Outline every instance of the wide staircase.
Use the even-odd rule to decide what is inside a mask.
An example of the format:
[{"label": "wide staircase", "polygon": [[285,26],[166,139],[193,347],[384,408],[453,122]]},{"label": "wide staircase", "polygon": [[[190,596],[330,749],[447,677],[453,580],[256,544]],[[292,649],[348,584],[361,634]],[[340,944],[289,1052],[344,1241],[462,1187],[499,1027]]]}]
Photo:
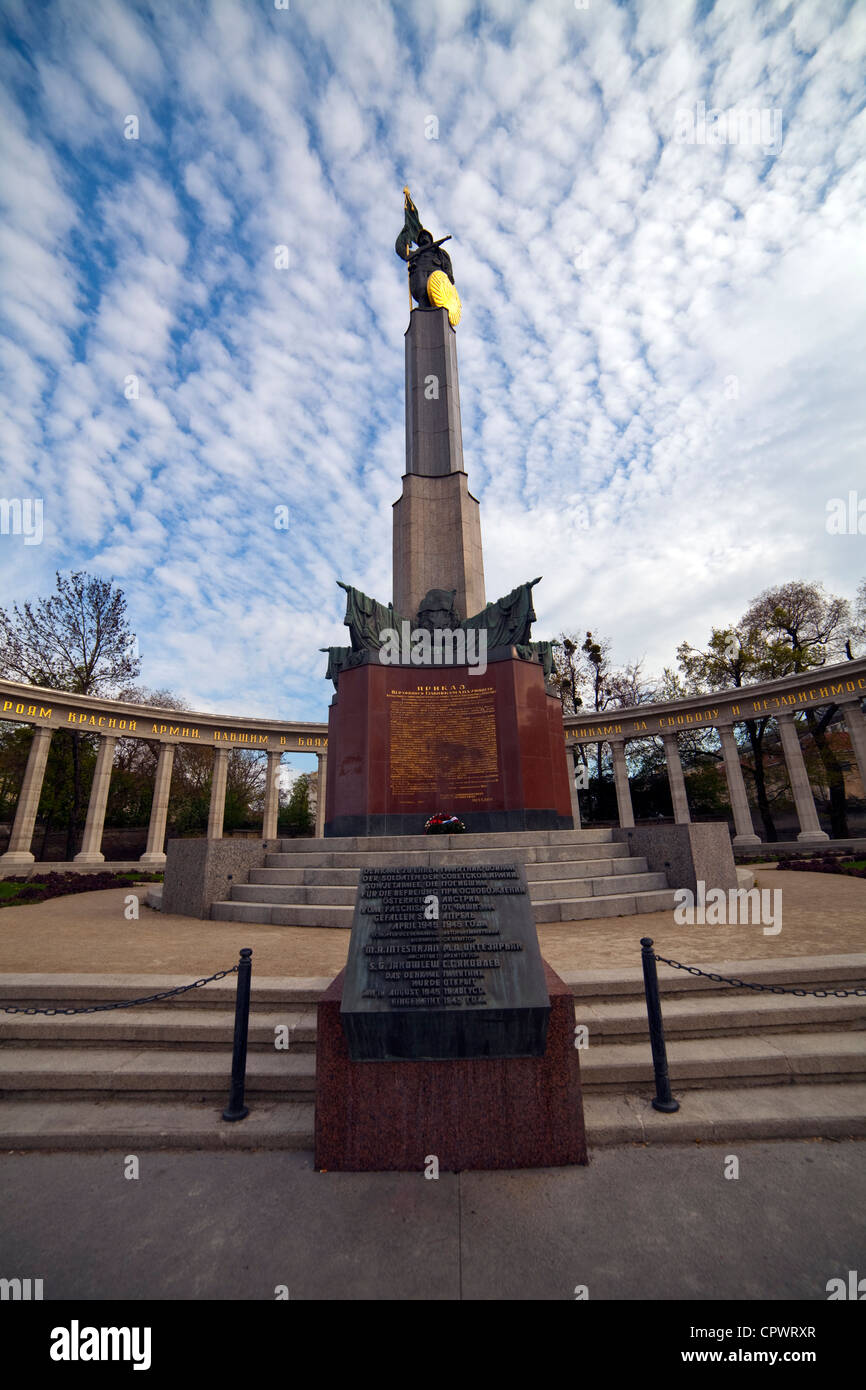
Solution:
[{"label": "wide staircase", "polygon": [[[62,1149],[263,1148],[313,1148],[316,1023],[315,1003],[329,979],[268,980],[253,977],[247,1072],[248,1118],[234,1124],[222,1121],[231,1070],[235,983],[232,976],[159,1004],[76,1016],[5,1014],[0,1003],[0,1149]],[[659,976],[673,1092],[682,1107],[672,1116],[652,1110],[653,1077],[640,966],[565,974],[575,998],[576,1021],[588,1028],[588,1046],[580,1052],[589,1148],[622,1143],[725,1142],[748,1139],[866,1137],[866,996],[811,998],[734,989],[660,965]],[[56,1008],[78,1008],[147,995],[189,982],[171,977],[8,975],[0,978],[0,1001]],[[725,972],[762,985],[848,991],[866,985],[866,955],[731,962]]]},{"label": "wide staircase", "polygon": [[351,928],[360,868],[368,867],[519,863],[525,867],[535,923],[542,923],[628,915],[674,908],[674,892],[663,873],[649,871],[645,858],[630,856],[627,845],[615,841],[609,829],[440,836],[398,836],[281,840],[277,851],[267,854],[264,868],[250,870],[249,882],[233,885],[229,899],[212,904],[212,919],[278,925]]}]

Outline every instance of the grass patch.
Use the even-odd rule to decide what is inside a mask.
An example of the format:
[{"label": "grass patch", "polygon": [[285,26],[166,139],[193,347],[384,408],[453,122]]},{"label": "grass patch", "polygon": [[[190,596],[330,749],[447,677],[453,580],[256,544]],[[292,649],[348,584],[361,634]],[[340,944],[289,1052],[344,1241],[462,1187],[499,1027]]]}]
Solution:
[{"label": "grass patch", "polygon": [[11,882],[7,880],[0,880],[0,900],[7,899],[14,899],[19,895],[23,884],[16,882]]}]

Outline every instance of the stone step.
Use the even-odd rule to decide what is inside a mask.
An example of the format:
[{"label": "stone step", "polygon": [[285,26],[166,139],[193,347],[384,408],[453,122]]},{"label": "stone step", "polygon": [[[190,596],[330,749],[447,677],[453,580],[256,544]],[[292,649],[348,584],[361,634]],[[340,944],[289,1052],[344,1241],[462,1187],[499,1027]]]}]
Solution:
[{"label": "stone step", "polygon": [[50,1099],[6,1099],[0,1109],[0,1150],[93,1150],[118,1148],[131,1153],[155,1149],[312,1149],[314,1140],[314,1103],[310,1099],[292,1102],[261,1098],[249,1105],[250,1115],[238,1122],[224,1122],[220,1116],[226,1100],[203,1103],[190,1100],[149,1098],[145,1105],[130,1099],[73,1099],[54,1096]]},{"label": "stone step", "polygon": [[233,885],[231,891],[231,901],[240,902],[299,906],[308,904],[330,906],[346,906],[353,909],[357,894],[357,887],[328,885],[313,886],[253,883],[246,885]]},{"label": "stone step", "polygon": [[866,1136],[866,1084],[854,1082],[829,1084],[819,1082],[797,1085],[764,1086],[760,1088],[689,1090],[680,1098],[680,1110],[671,1114],[660,1113],[651,1106],[651,1089],[642,1097],[595,1094],[585,1097],[584,1106],[588,1141],[590,1148],[632,1143],[651,1144],[714,1143],[775,1139],[837,1139]]},{"label": "stone step", "polygon": [[[71,1092],[80,1097],[119,1092],[149,1097],[153,1092],[168,1097],[180,1092],[209,1093],[227,1097],[231,1073],[232,1056],[230,1045],[219,1052],[191,1048],[167,1050],[107,1046],[99,1048],[66,1046],[26,1047],[9,1044],[0,1047],[0,1094],[11,1093],[29,1097]],[[247,1054],[246,1089],[249,1096],[278,1094],[288,1101],[315,1090],[315,1053],[271,1050]]]},{"label": "stone step", "polygon": [[313,867],[302,867],[284,868],[268,866],[264,868],[251,869],[249,875],[249,885],[312,886],[333,886],[356,889],[360,874],[360,868]]},{"label": "stone step", "polygon": [[[615,857],[576,859],[559,863],[529,864],[524,867],[528,882],[547,881],[559,878],[597,877],[614,874],[644,873],[648,871],[647,860],[643,857],[622,855]],[[250,869],[249,885],[320,886],[357,887],[361,868],[309,867],[280,868],[269,867]]]},{"label": "stone step", "polygon": [[546,881],[533,880],[530,885],[530,897],[533,904],[562,898],[575,899],[660,890],[669,891],[666,876],[663,872],[651,873],[646,871],[641,873],[591,877],[566,878]]},{"label": "stone step", "polygon": [[[612,892],[598,896],[590,895],[530,902],[535,924],[556,921],[570,922],[603,917],[632,916],[641,913],[672,910],[675,904],[673,889],[655,888],[647,891],[632,891],[627,894]],[[265,901],[233,899],[212,903],[211,920],[282,926],[351,929],[354,907],[314,904],[279,904]]]},{"label": "stone step", "polygon": [[354,908],[349,906],[305,905],[289,905],[228,900],[213,903],[211,907],[211,920],[282,926],[295,926],[351,930]]},{"label": "stone step", "polygon": [[[228,1124],[221,1119],[222,1104],[152,1099],[145,1105],[126,1099],[73,1100],[65,1098],[27,1100],[9,1097],[0,1108],[0,1149],[24,1151],[114,1149],[135,1153],[156,1149],[201,1150],[229,1149],[312,1150],[314,1141],[314,1102],[255,1099],[245,1120]],[[628,1144],[726,1143],[748,1140],[866,1137],[866,1083],[823,1084],[811,1083],[744,1090],[688,1090],[677,1113],[663,1114],[652,1109],[649,1092],[641,1097],[589,1094],[583,1100],[589,1149]]]},{"label": "stone step", "polygon": [[[602,858],[573,859],[560,862],[529,863],[523,866],[528,883],[545,882],[560,878],[596,877],[614,874],[648,873],[648,865],[645,857],[631,856],[625,854]],[[611,850],[626,847],[611,846]]]},{"label": "stone step", "polygon": [[[305,868],[347,868],[425,866],[429,865],[447,867],[455,864],[540,863],[564,863],[600,856],[598,843],[584,846],[562,845],[546,845],[471,849],[462,844],[449,851],[438,844],[432,849],[428,837],[424,837],[425,848],[394,851],[337,851],[329,848],[320,852],[299,851],[294,853],[268,851],[265,856],[265,867],[278,869]],[[604,843],[603,858],[629,858],[627,844]],[[330,847],[335,841],[319,841]]]},{"label": "stone step", "polygon": [[675,905],[674,889],[665,888],[646,891],[636,891],[626,895],[616,893],[598,896],[532,902],[533,919],[537,925],[556,921],[573,922],[604,917],[632,916],[642,913],[672,910]]},{"label": "stone step", "polygon": [[[161,1008],[146,1007],[74,1016],[0,1015],[0,1044],[16,1043],[34,1046],[72,1042],[82,1046],[115,1044],[121,1046],[175,1046],[186,1043],[225,1050],[233,1040],[234,1012],[228,1008],[180,1008],[176,1006]],[[723,1038],[744,1033],[853,1031],[866,1029],[866,998],[812,999],[766,994],[715,993],[708,997],[705,993],[663,999],[663,1017],[667,1039]],[[626,1002],[576,1001],[576,1023],[588,1026],[590,1048],[619,1043],[644,1043],[648,1035],[646,1006],[642,995]],[[249,1029],[250,1049],[273,1050],[277,1026],[288,1026],[290,1050],[314,1050],[316,1038],[316,1010],[314,1005],[291,1005],[279,1010],[257,1010],[254,990]]]},{"label": "stone step", "polygon": [[[210,1048],[231,1051],[234,1031],[234,1012],[224,1007],[201,1009],[151,1008],[143,1007],[74,1016],[0,1015],[0,1047],[12,1043],[32,1045],[75,1043],[80,1046],[95,1046],[176,1047],[181,1044],[194,1044],[196,1048]],[[288,1027],[288,1050],[314,1050],[316,1038],[316,1006],[267,1012],[251,1009],[248,1033],[249,1050],[275,1050],[276,1028]]]},{"label": "stone step", "polygon": [[[28,973],[0,974],[0,1011],[4,1004],[45,1008],[84,1007],[146,997],[189,984],[190,976],[116,973]],[[728,961],[708,960],[697,947],[687,962],[699,968],[768,987],[853,991],[866,988],[866,954],[764,958]],[[570,987],[579,1012],[587,1006],[621,1008],[645,997],[639,946],[635,940],[636,965],[557,972]],[[672,1001],[694,995],[696,1009],[714,1008],[716,1001],[749,1000],[757,1003],[798,1004],[798,996],[770,994],[726,985],[660,964],[658,970],[663,1008],[667,1009]],[[251,1013],[302,1009],[317,1002],[333,977],[271,977],[257,974],[253,957]],[[235,975],[231,974],[156,1005],[143,1005],[138,1008],[218,1009],[234,1006],[237,984]],[[801,1006],[814,1003],[826,1007],[843,1002],[829,997],[824,1000],[799,999]],[[212,972],[221,962],[211,959],[204,967]],[[105,1016],[127,1015],[128,1010],[111,1010]],[[663,941],[656,940],[656,949],[663,955]],[[14,1019],[21,1016],[0,1014],[0,1018]],[[849,993],[849,1002],[857,1002],[858,997]],[[866,995],[859,997],[860,1006],[866,1003]]]},{"label": "stone step", "polygon": [[365,853],[400,852],[406,850],[430,849],[432,844],[442,850],[460,849],[464,850],[512,848],[527,846],[586,846],[613,843],[613,830],[608,827],[576,830],[517,831],[497,833],[465,833],[457,835],[400,835],[280,839],[270,842],[278,847],[278,852],[287,854],[361,851]]},{"label": "stone step", "polygon": [[[219,1052],[191,1046],[169,1050],[112,1045],[111,1040],[89,1047],[57,1044],[33,1047],[7,1041],[0,1049],[0,1092],[31,1098],[62,1092],[82,1097],[107,1093],[172,1096],[177,1093],[226,1093],[231,1073],[230,1041]],[[698,1089],[866,1080],[866,1031],[809,1033],[779,1032],[770,1035],[691,1039],[668,1038],[667,1050],[672,1091]],[[585,1091],[635,1093],[654,1084],[649,1040],[627,1043],[598,1043],[580,1051],[581,1076]],[[270,1050],[248,1053],[246,1089],[249,1096],[268,1095],[290,1100],[315,1089],[315,1052]]]},{"label": "stone step", "polygon": [[[667,1053],[672,1092],[697,1087],[743,1087],[815,1081],[866,1081],[866,1032],[780,1032],[769,1035],[667,1040]],[[633,1091],[643,1085],[653,1086],[653,1071],[649,1040],[639,1042],[591,1044],[579,1054],[583,1086],[613,1091]]]},{"label": "stone step", "polygon": [[[773,987],[851,991],[866,987],[866,954],[856,954],[750,959],[720,963],[705,957],[697,928],[695,947],[683,964],[767,988]],[[644,996],[643,968],[638,960],[636,966],[588,969],[577,971],[562,970],[558,972],[577,1000],[593,1003],[597,1000],[611,1002],[633,996]],[[721,984],[706,977],[660,963],[657,968],[663,1008],[670,995],[708,991],[721,997],[762,998],[761,991]],[[661,956],[668,955],[662,940],[656,938],[654,950]],[[641,952],[636,941],[636,957]],[[795,996],[777,995],[781,999]]]},{"label": "stone step", "polygon": [[[0,975],[0,1019],[16,1019],[23,1015],[4,1015],[1,1010],[4,1004],[45,1008],[81,1008],[144,998],[192,983],[189,976],[117,974],[48,974],[19,973]],[[334,977],[288,977],[276,978],[257,975],[253,956],[251,1015],[289,1009],[297,1010],[316,1003]],[[111,1017],[130,1016],[141,1009],[164,1008],[172,1010],[234,1008],[237,989],[236,975],[230,975],[155,1004],[136,1005],[134,1009],[110,1010],[89,1017]],[[211,973],[215,963],[209,962]]]},{"label": "stone step", "polygon": [[[595,877],[582,876],[544,881],[530,880],[530,899],[533,903],[558,898],[580,898],[668,888],[665,873],[650,873],[645,871],[634,874],[606,875]],[[321,905],[354,906],[358,888],[323,884],[316,886],[256,882],[244,885],[233,885],[230,900],[234,902],[272,904],[295,906],[310,904]]]},{"label": "stone step", "polygon": [[[728,991],[711,995],[664,996],[662,1002],[663,1021],[666,1038],[719,1038],[744,1033],[762,1033],[866,1029],[866,999],[856,997],[841,999],[814,999],[786,996]],[[575,1000],[576,1022],[588,1026],[590,1046],[632,1041],[647,1038],[648,1026],[645,999],[642,995],[627,1002]]]}]

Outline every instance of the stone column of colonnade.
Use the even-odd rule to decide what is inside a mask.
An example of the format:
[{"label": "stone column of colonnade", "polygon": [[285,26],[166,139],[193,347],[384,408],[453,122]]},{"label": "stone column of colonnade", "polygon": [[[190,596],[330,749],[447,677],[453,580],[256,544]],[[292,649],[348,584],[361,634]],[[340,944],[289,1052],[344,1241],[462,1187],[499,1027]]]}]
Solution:
[{"label": "stone column of colonnade", "polygon": [[223,835],[228,763],[228,749],[216,746],[214,753],[207,834],[207,839],[221,839]]},{"label": "stone column of colonnade", "polygon": [[161,743],[155,778],[146,852],[139,859],[142,866],[156,869],[165,867],[166,859],[164,845],[170,789],[175,749],[175,745],[171,743]]},{"label": "stone column of colonnade", "polygon": [[0,867],[4,870],[30,866],[36,861],[31,849],[31,845],[53,730],[48,727],[37,727],[31,744],[7,852],[0,856]]},{"label": "stone column of colonnade", "polygon": [[718,721],[716,726],[721,740],[729,795],[735,823],[735,834],[732,842],[734,846],[756,845],[761,843],[761,839],[754,831],[750,808],[741,766],[739,751],[733,731],[733,721],[725,722]]},{"label": "stone column of colonnade", "polygon": [[801,828],[797,838],[803,842],[823,842],[830,838],[820,827],[813,796],[792,712],[785,712],[775,715],[798,818]]},{"label": "stone column of colonnade", "polygon": [[266,841],[277,838],[279,805],[281,753],[278,749],[267,752],[267,761],[266,784],[263,819],[262,838]]},{"label": "stone column of colonnade", "polygon": [[625,738],[609,740],[613,758],[613,765],[619,820],[620,828],[633,828],[635,824],[630,789],[625,751]]},{"label": "stone column of colonnade", "polygon": [[326,808],[327,756],[327,752],[316,753],[317,759],[317,801],[315,835],[318,839],[324,837],[324,831]]},{"label": "stone column of colonnade", "polygon": [[90,794],[81,851],[75,855],[75,863],[98,864],[105,862],[101,847],[110,781],[117,738],[113,736],[101,736]]},{"label": "stone column of colonnade", "polygon": [[853,700],[842,702],[842,708],[843,716],[857,763],[864,791],[866,795],[866,720],[862,711],[860,696]]},{"label": "stone column of colonnade", "polygon": [[576,742],[567,745],[567,756],[569,764],[569,786],[574,829],[581,829],[581,821],[578,792],[575,780],[577,769],[577,762],[574,755],[578,746]]},{"label": "stone column of colonnade", "polygon": [[673,805],[675,824],[689,824],[691,820],[683,771],[679,753],[678,740],[674,732],[664,732],[662,736],[665,751],[666,765]]}]

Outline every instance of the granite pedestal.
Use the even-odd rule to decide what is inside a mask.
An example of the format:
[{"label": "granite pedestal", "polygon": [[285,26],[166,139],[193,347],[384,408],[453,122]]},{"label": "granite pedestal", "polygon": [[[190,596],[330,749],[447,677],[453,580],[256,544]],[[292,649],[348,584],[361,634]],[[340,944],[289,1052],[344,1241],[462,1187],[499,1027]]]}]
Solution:
[{"label": "granite pedestal", "polygon": [[329,713],[329,744],[325,836],[407,835],[423,833],[425,821],[438,810],[459,815],[471,832],[573,829],[568,767],[563,734],[561,701],[546,690],[542,665],[518,658],[511,646],[487,654],[487,669],[480,675],[473,666],[380,665],[375,652],[367,663],[342,672]]},{"label": "granite pedestal", "polygon": [[544,966],[551,1011],[543,1057],[480,1058],[440,1061],[351,1061],[340,1014],[344,972],[337,976],[318,1003],[315,1141],[315,1164],[322,1171],[424,1171],[428,1156],[436,1156],[441,1171],[533,1168],[587,1163],[578,1053],[574,1046],[574,1002],[570,990],[545,962]]}]

